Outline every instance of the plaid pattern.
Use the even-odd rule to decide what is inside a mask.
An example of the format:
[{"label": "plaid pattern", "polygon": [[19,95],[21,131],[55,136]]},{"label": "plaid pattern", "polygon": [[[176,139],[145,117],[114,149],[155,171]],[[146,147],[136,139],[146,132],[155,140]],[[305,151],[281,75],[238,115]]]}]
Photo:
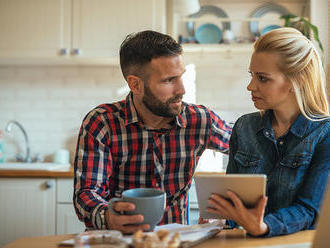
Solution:
[{"label": "plaid pattern", "polygon": [[123,190],[142,187],[153,188],[158,188],[166,192],[167,200],[166,210],[160,224],[175,223],[185,224],[187,220],[187,198],[193,175],[199,159],[206,148],[215,149],[224,153],[228,153],[231,128],[213,112],[203,106],[183,103],[183,111],[175,118],[172,129],[148,130],[139,119],[132,100],[132,96],[130,93],[125,100],[111,104],[104,104],[97,107],[88,114],[83,121],[79,135],[74,166],[75,172],[74,185],[75,183],[74,204],[79,219],[83,220],[87,228],[100,228],[96,220],[101,209],[105,208],[110,198],[115,197],[120,197]]}]

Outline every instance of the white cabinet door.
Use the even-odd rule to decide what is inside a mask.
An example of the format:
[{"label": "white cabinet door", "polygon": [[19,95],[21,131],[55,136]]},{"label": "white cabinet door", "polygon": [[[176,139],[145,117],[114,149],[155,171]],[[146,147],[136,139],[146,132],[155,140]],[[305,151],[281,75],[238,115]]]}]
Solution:
[{"label": "white cabinet door", "polygon": [[59,55],[62,48],[67,48],[70,44],[70,38],[71,32],[70,28],[71,0],[0,0],[0,57],[4,58],[27,57],[55,57]]},{"label": "white cabinet door", "polygon": [[[0,59],[5,65],[6,59],[29,59],[31,58],[50,59],[49,62],[73,62],[76,57],[79,58],[118,58],[119,46],[127,34],[147,29],[166,32],[166,4],[165,0],[88,0],[0,0]],[[62,56],[63,60],[59,60]]]},{"label": "white cabinet door", "polygon": [[30,236],[53,235],[55,234],[55,206],[56,202],[55,185],[55,179],[7,178],[0,178],[0,197],[1,201],[0,208],[0,246],[1,246],[18,238]]},{"label": "white cabinet door", "polygon": [[57,181],[57,203],[73,203],[73,195],[74,187],[73,182],[74,184],[74,179],[72,178],[58,178]]},{"label": "white cabinet door", "polygon": [[56,234],[58,235],[62,234],[66,234],[79,233],[84,231],[85,227],[84,223],[80,222],[75,212],[73,204],[73,178],[58,178],[57,181],[57,203]]},{"label": "white cabinet door", "polygon": [[57,204],[57,218],[56,233],[57,235],[66,234],[70,234],[83,232],[85,230],[85,226],[84,223],[80,222],[74,210],[73,204],[69,204]]},{"label": "white cabinet door", "polygon": [[166,9],[164,0],[99,0],[95,1],[85,0],[73,0],[73,50],[77,49],[79,54],[76,56],[83,57],[118,57],[120,45],[128,33],[137,32],[142,30],[149,29],[164,32],[166,31],[165,19]]}]

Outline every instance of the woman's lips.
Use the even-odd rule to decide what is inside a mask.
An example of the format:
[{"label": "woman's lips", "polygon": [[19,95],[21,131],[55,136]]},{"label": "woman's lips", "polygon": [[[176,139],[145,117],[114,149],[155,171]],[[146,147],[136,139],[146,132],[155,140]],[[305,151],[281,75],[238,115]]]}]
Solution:
[{"label": "woman's lips", "polygon": [[253,96],[252,97],[252,101],[255,101],[253,102],[260,100],[261,98]]}]

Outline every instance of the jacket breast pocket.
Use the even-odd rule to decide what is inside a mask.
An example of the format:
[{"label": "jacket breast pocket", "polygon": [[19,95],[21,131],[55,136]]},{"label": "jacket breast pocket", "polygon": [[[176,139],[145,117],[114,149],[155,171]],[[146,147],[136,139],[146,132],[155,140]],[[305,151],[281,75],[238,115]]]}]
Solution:
[{"label": "jacket breast pocket", "polygon": [[263,163],[263,160],[253,154],[249,154],[244,152],[238,151],[234,156],[235,163],[236,163],[239,170],[238,173],[248,174],[252,174],[256,173],[260,170]]},{"label": "jacket breast pocket", "polygon": [[279,164],[280,166],[280,180],[279,180],[282,185],[286,186],[291,190],[298,190],[299,187],[302,183],[305,176],[307,170],[311,162],[312,156],[310,153],[302,153],[300,154],[288,155],[281,160]]}]

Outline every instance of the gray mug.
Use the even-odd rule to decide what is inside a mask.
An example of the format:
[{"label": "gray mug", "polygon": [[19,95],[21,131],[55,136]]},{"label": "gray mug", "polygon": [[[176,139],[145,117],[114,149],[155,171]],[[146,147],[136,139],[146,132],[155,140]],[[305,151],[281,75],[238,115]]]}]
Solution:
[{"label": "gray mug", "polygon": [[154,229],[157,224],[159,223],[163,216],[165,210],[166,204],[166,194],[160,190],[152,188],[136,188],[134,189],[130,189],[122,192],[122,198],[112,198],[109,202],[108,208],[110,212],[116,215],[120,215],[120,213],[116,211],[112,208],[113,203],[120,201],[133,203],[135,206],[135,211],[125,211],[124,214],[127,215],[133,215],[140,214],[144,216],[144,222],[136,224],[150,224],[150,231]]}]

